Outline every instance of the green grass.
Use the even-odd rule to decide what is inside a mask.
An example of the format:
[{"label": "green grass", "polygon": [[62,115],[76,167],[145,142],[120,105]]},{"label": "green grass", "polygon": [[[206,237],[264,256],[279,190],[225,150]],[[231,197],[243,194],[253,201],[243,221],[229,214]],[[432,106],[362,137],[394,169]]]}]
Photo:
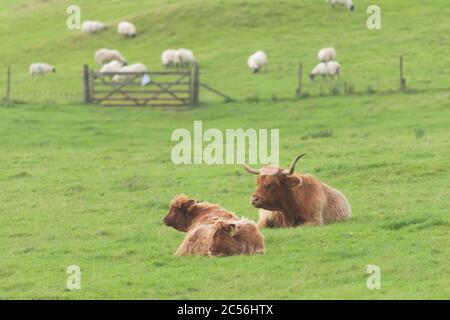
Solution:
[{"label": "green grass", "polygon": [[[120,39],[113,30],[91,37],[64,29],[68,1],[5,1],[0,4],[0,32],[5,39],[0,54],[0,69],[12,63],[14,80],[13,98],[22,102],[0,106],[0,298],[69,299],[89,298],[170,299],[253,299],[257,298],[278,299],[387,299],[450,298],[449,238],[450,176],[450,90],[443,90],[448,84],[449,7],[446,1],[377,1],[382,7],[383,31],[370,31],[365,28],[365,9],[372,1],[358,1],[355,13],[330,8],[322,1],[154,1],[144,6],[141,1],[80,1],[84,19],[99,19],[111,23],[126,18],[136,22],[143,35],[131,40]],[[264,230],[267,254],[253,257],[205,258],[172,256],[184,235],[162,225],[170,198],[179,193],[218,203],[242,216],[257,219],[257,211],[250,206],[249,197],[255,188],[255,178],[243,172],[241,166],[174,166],[170,159],[172,131],[177,128],[192,128],[194,120],[203,120],[203,128],[280,128],[280,159],[284,167],[300,152],[308,153],[296,170],[310,173],[344,192],[351,201],[354,217],[348,222],[320,227]],[[200,61],[203,81],[238,99],[237,103],[223,104],[213,95],[202,95],[202,106],[185,112],[143,109],[107,109],[74,103],[74,99],[54,92],[81,92],[80,70],[83,63],[93,64],[93,51],[104,46],[119,48],[130,61],[143,61],[152,69],[159,69],[159,52],[168,47],[191,47]],[[331,94],[324,83],[304,84],[309,98],[294,100],[297,62],[302,61],[307,71],[314,66],[317,49],[330,45],[336,46],[344,72],[342,80],[354,84],[356,95]],[[269,52],[269,72],[254,76],[245,68],[246,56],[259,48]],[[58,74],[32,81],[26,75],[28,63],[44,60],[57,66]],[[82,269],[82,290],[66,290],[66,268],[74,263]],[[366,265],[377,264],[381,269],[381,290],[367,290]],[[401,52],[405,55],[407,84],[413,91],[398,93],[398,56]],[[109,3],[110,9],[105,11],[99,3]],[[43,89],[48,95],[35,94]],[[10,32],[12,24],[18,32]]]}]

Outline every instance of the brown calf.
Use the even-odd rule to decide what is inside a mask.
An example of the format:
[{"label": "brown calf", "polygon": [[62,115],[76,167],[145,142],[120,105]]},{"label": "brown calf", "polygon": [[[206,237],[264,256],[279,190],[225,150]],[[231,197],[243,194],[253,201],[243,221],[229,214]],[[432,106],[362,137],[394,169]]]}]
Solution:
[{"label": "brown calf", "polygon": [[163,220],[166,225],[174,228],[179,231],[186,232],[192,228],[200,224],[211,224],[219,219],[228,220],[236,220],[239,218],[233,213],[228,211],[216,204],[212,204],[205,202],[200,202],[189,198],[184,195],[178,195],[170,203],[169,208],[169,212]]},{"label": "brown calf", "polygon": [[254,222],[245,219],[239,220],[224,220],[220,219],[213,224],[201,224],[194,227],[188,232],[185,239],[176,251],[176,255],[180,256],[191,255],[216,256],[249,255],[264,253],[264,239]]},{"label": "brown calf", "polygon": [[[311,175],[301,175],[294,172],[295,166],[297,162],[304,154],[295,158],[288,170],[275,167],[265,167],[261,169],[254,169],[244,164],[245,169],[252,174],[258,175],[257,180],[257,190],[251,195],[251,204],[256,208],[267,210],[260,213],[261,219],[259,223],[259,227],[280,227],[304,225],[318,225],[332,223],[341,220],[345,220],[351,218],[351,211],[350,204],[342,193],[337,190],[332,188]],[[266,211],[278,211],[271,214]],[[283,215],[282,219],[279,214]]]}]

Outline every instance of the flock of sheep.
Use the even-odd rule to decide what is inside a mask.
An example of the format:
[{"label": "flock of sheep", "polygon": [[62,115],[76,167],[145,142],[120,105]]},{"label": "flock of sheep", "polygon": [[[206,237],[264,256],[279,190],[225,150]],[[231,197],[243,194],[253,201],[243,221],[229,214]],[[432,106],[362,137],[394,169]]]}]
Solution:
[{"label": "flock of sheep", "polygon": [[[340,75],[341,69],[340,64],[336,61],[337,57],[336,50],[331,47],[321,49],[318,54],[318,58],[320,62],[310,73],[310,79],[313,80],[317,76],[321,76],[324,78],[329,77],[333,78]],[[252,72],[256,73],[260,70],[267,65],[268,61],[267,54],[262,51],[257,51],[248,58],[248,66]]]},{"label": "flock of sheep", "polygon": [[[100,67],[100,73],[147,73],[149,69],[142,63],[136,63],[128,65],[127,60],[118,50],[103,48],[96,51],[95,56],[95,61]],[[340,75],[341,68],[340,64],[336,61],[337,56],[335,48],[329,48],[321,49],[318,54],[319,64],[314,68],[310,74],[310,79],[313,80],[316,76],[329,77],[333,78]],[[191,50],[182,48],[177,50],[171,49],[166,50],[162,53],[161,58],[162,64],[166,67],[187,67],[197,63],[194,55]],[[259,72],[263,67],[267,66],[268,61],[267,54],[263,51],[257,51],[249,57],[247,63],[250,70],[254,73]],[[41,75],[56,72],[55,66],[44,63],[34,63],[30,65],[29,71],[31,75]],[[127,79],[126,75],[115,75],[112,82],[120,82]]]},{"label": "flock of sheep", "polygon": [[[129,65],[123,55],[117,50],[102,48],[95,53],[95,61],[100,67],[100,73],[140,73],[144,74],[148,72],[147,67],[142,63],[135,63]],[[336,60],[336,50],[333,48],[325,48],[319,51],[318,58],[320,62],[310,73],[310,79],[313,80],[316,76],[329,77],[333,78],[340,75],[341,70],[341,66]],[[192,51],[188,49],[180,48],[182,49],[168,49],[163,52],[161,56],[162,65],[168,68],[173,67],[187,67],[191,66],[197,62]],[[248,67],[253,73],[257,73],[268,64],[268,59],[267,54],[263,51],[257,51],[248,58],[247,63]],[[99,21],[83,21],[81,28],[82,32],[91,34],[101,32],[108,29],[106,24]],[[56,68],[50,64],[44,63],[34,63],[29,66],[29,71],[30,75],[43,75],[56,72]],[[135,25],[127,21],[121,21],[116,28],[119,35],[127,37],[136,37],[137,31]],[[328,3],[333,6],[337,5],[344,6],[353,11],[354,5],[352,0],[327,0]],[[120,82],[127,79],[127,75],[122,75],[116,74],[113,78],[113,82]]]}]

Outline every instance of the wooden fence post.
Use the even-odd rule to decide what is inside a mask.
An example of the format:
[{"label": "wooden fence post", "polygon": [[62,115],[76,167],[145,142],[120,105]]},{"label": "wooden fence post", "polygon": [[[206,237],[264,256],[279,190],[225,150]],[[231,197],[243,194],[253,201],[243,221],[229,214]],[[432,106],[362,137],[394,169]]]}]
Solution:
[{"label": "wooden fence post", "polygon": [[8,66],[7,71],[6,91],[6,96],[5,98],[8,103],[10,101],[11,83],[11,66]]},{"label": "wooden fence post", "polygon": [[88,104],[91,103],[91,93],[90,78],[89,67],[88,65],[84,65],[83,68],[83,77],[84,95],[84,103]]},{"label": "wooden fence post", "polygon": [[298,72],[298,86],[296,90],[296,94],[297,98],[300,98],[301,96],[302,90],[303,68],[303,63],[299,63]]},{"label": "wooden fence post", "polygon": [[191,92],[191,105],[193,106],[198,104],[199,102],[199,68],[197,64],[198,63],[194,63],[192,67],[191,74],[191,82],[190,86]]},{"label": "wooden fence post", "polygon": [[402,91],[406,89],[406,80],[403,75],[404,75],[403,70],[403,57],[404,56],[400,55],[400,90],[402,90]]}]

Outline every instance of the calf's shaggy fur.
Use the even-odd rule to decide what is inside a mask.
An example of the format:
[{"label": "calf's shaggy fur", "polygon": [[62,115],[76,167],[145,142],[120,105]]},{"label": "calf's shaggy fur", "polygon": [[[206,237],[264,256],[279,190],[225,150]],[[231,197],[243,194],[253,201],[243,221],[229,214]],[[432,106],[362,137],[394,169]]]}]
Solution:
[{"label": "calf's shaggy fur", "polygon": [[178,195],[170,202],[169,211],[163,221],[166,225],[174,228],[179,231],[186,232],[197,225],[206,224],[212,224],[220,219],[225,220],[238,220],[238,217],[232,212],[226,210],[218,205],[205,202],[201,202],[191,199],[184,195]]},{"label": "calf's shaggy fur", "polygon": [[213,224],[201,224],[194,227],[188,232],[184,240],[177,250],[176,255],[180,256],[191,255],[216,256],[247,255],[260,254],[265,252],[263,236],[253,222],[246,219],[238,220],[227,220],[219,219]]}]

